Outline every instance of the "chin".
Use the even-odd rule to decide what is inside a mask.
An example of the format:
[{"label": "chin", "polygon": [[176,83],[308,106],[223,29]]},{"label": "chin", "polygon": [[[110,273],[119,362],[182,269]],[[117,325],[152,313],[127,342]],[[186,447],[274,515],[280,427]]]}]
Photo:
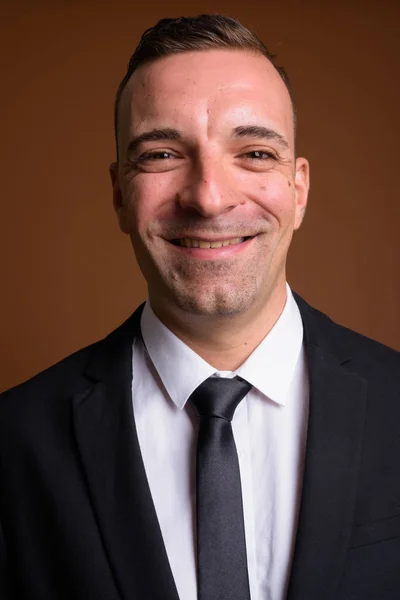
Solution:
[{"label": "chin", "polygon": [[191,315],[219,318],[229,318],[241,314],[250,308],[253,299],[248,290],[240,292],[236,289],[215,290],[209,289],[200,293],[192,293],[188,290],[174,290],[172,295],[175,303],[181,310]]}]

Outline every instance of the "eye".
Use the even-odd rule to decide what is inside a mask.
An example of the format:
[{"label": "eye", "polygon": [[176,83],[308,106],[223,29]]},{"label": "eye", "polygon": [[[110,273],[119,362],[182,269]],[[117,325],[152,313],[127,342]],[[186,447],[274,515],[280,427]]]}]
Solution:
[{"label": "eye", "polygon": [[247,158],[248,158],[253,161],[265,161],[269,159],[276,159],[275,155],[271,152],[270,152],[263,150],[253,150],[242,155]]},{"label": "eye", "polygon": [[170,152],[166,151],[156,151],[154,152],[149,152],[142,155],[138,158],[136,162],[141,163],[147,161],[155,161],[159,160],[161,161],[176,157],[175,156],[175,155]]},{"label": "eye", "polygon": [[174,150],[152,149],[145,152],[136,158],[131,159],[128,164],[128,170],[133,168],[141,172],[160,173],[170,171],[179,167],[182,163],[184,156],[180,153]]}]

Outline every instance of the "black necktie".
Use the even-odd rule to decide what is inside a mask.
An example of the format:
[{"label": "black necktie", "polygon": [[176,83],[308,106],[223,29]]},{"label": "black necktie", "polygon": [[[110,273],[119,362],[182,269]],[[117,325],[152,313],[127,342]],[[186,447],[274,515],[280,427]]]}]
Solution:
[{"label": "black necktie", "polygon": [[197,506],[198,600],[250,600],[240,477],[238,458],[232,430],[231,421],[238,405],[252,386],[238,376],[232,379],[213,377],[204,382],[193,392],[190,399],[200,417],[200,422],[197,451]]}]

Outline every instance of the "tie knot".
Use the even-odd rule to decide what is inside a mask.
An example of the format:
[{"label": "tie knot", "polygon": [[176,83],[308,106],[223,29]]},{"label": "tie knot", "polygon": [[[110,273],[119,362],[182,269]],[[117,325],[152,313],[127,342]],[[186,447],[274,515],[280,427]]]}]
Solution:
[{"label": "tie knot", "polygon": [[248,382],[237,376],[233,378],[210,377],[197,387],[191,395],[190,399],[200,417],[217,417],[232,421],[234,413],[238,405],[252,387]]}]

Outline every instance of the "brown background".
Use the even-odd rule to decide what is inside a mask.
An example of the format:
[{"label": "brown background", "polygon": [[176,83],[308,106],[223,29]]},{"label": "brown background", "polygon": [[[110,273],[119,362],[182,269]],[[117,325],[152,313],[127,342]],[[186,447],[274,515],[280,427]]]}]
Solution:
[{"label": "brown background", "polygon": [[0,313],[0,390],[16,384],[82,346],[96,340],[118,325],[145,298],[146,290],[126,237],[119,233],[112,208],[107,164],[113,159],[112,108],[115,90],[142,31],[161,17],[219,11],[239,18],[263,39],[289,71],[297,98],[299,118],[298,152],[311,160],[312,176],[310,203],[305,223],[294,241],[289,260],[289,281],[294,289],[337,321],[400,350],[398,253],[399,207],[399,38],[400,5],[399,1],[293,2],[190,2],[151,3],[85,1],[15,2],[9,4],[0,7],[1,80],[0,113],[3,117],[1,126]]}]

